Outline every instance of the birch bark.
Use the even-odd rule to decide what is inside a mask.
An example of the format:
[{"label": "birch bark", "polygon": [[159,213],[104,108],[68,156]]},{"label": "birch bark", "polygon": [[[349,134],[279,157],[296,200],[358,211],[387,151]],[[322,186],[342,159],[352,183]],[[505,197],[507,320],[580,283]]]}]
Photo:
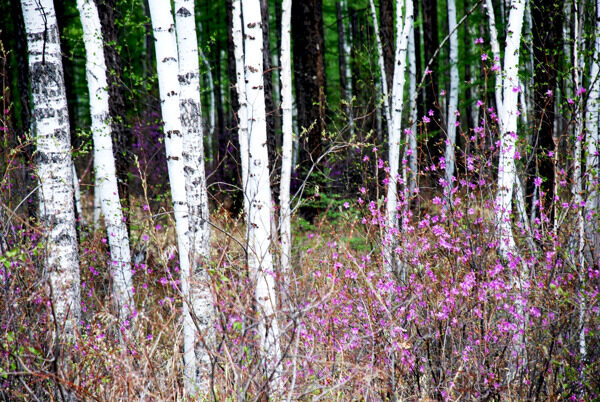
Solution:
[{"label": "birch bark", "polygon": [[[292,100],[291,57],[291,36],[290,32],[291,26],[291,4],[292,0],[283,0],[282,9],[281,44],[281,56],[280,60],[281,70],[280,74],[281,82],[281,99],[283,139],[282,146],[282,160],[280,194],[280,210],[281,261],[282,273],[285,283],[289,284],[289,280],[291,272],[291,221],[290,198],[290,189],[292,162],[293,129],[292,124]],[[351,114],[349,118],[351,121]]]},{"label": "birch bark", "polygon": [[244,61],[248,110],[248,149],[249,155],[247,193],[249,208],[247,218],[248,236],[247,240],[248,248],[249,270],[256,287],[255,296],[260,313],[259,330],[268,376],[272,376],[271,387],[274,392],[280,391],[281,386],[279,330],[276,312],[275,282],[272,257],[270,250],[271,236],[271,195],[266,130],[267,132],[263,75],[262,36],[260,0],[241,0],[244,25]]},{"label": "birch bark", "polygon": [[[387,78],[387,74],[392,72],[386,72],[382,45],[377,18],[377,12],[375,7],[374,0],[369,0],[373,22],[374,32],[376,40],[378,53],[378,64],[380,72],[380,76],[379,85],[380,85],[383,99],[384,114],[386,118],[388,133],[389,136],[393,129],[389,98],[390,96],[388,89]],[[401,20],[396,24],[402,24]],[[400,17],[402,12],[400,11]]]},{"label": "birch bark", "polygon": [[94,164],[96,180],[101,207],[105,222],[110,250],[110,267],[116,304],[121,320],[125,320],[134,307],[132,288],[131,258],[128,234],[119,197],[112,141],[110,120],[107,77],[102,32],[97,7],[93,0],[78,0],[77,5],[80,15],[86,52],[86,74],[90,96],[90,111],[92,122],[91,126],[94,146]]},{"label": "birch bark", "polygon": [[40,185],[40,221],[46,241],[46,248],[44,254],[46,271],[49,277],[50,295],[53,305],[53,312],[55,336],[64,341],[74,335],[80,316],[80,279],[77,241],[73,200],[73,180],[69,123],[59,36],[54,7],[52,0],[22,0],[21,5],[26,29],[33,108],[33,121],[37,154],[36,162]]},{"label": "birch bark", "polygon": [[413,0],[405,0],[405,16],[402,15],[402,1],[398,0],[396,6],[396,51],[394,61],[394,66],[392,96],[392,110],[387,112],[391,117],[391,124],[388,133],[389,155],[388,159],[390,170],[387,191],[386,218],[386,231],[384,245],[384,253],[385,265],[388,272],[394,272],[398,266],[395,255],[398,232],[398,200],[397,187],[400,176],[399,166],[401,133],[401,118],[404,104],[403,100],[406,64],[406,57],[410,32],[413,22]]},{"label": "birch bark", "polygon": [[600,200],[598,188],[599,172],[598,154],[599,130],[600,92],[600,0],[596,0],[596,18],[594,47],[591,68],[589,95],[587,107],[586,122],[586,188],[587,192],[586,209],[586,221],[589,222],[586,228],[586,237],[590,243],[591,256],[597,256],[599,252],[600,238],[598,232],[598,216],[600,205]]},{"label": "birch bark", "polygon": [[170,2],[159,0],[149,0],[149,6],[154,39],[162,117],[164,125],[165,141],[169,179],[174,210],[181,277],[181,288],[183,300],[184,346],[184,386],[186,391],[192,395],[196,393],[196,383],[195,332],[189,325],[192,321],[190,314],[190,275],[189,232],[189,220],[186,196],[186,187],[183,156],[183,140],[180,110],[180,91],[178,79],[178,65],[177,44],[175,34],[175,29]]},{"label": "birch bark", "polygon": [[[582,139],[584,132],[584,113],[585,105],[583,97],[579,101],[579,106],[576,112],[574,163],[573,169],[574,181],[573,191],[574,203],[577,208],[577,242],[578,246],[577,255],[578,259],[576,265],[578,265],[580,288],[578,293],[579,299],[578,305],[579,313],[578,319],[579,335],[578,343],[581,362],[585,362],[587,355],[587,350],[585,332],[585,318],[586,304],[584,288],[585,289],[586,264],[584,252],[585,246],[585,226],[583,212],[583,197],[582,156],[583,146]],[[574,0],[574,27],[573,54],[574,67],[573,69],[575,89],[581,88],[583,81],[583,76],[585,69],[583,58],[580,58],[579,51],[583,44],[582,37],[582,29],[584,12],[579,3]],[[581,378],[583,382],[584,371],[581,370]]]},{"label": "birch bark", "polygon": [[[494,63],[500,63],[500,50],[496,25],[495,18],[494,8],[491,0],[486,0],[485,7],[487,11],[490,33],[490,43],[494,59]],[[497,112],[498,116],[502,116],[502,106],[503,102],[502,95],[503,82],[501,73],[498,71],[495,75],[495,92],[494,90]],[[503,124],[501,120],[499,124]]]},{"label": "birch bark", "polygon": [[507,30],[504,64],[505,77],[502,85],[503,91],[501,122],[501,134],[500,157],[499,163],[497,204],[498,208],[498,227],[500,239],[499,249],[502,256],[507,257],[510,252],[514,253],[515,245],[511,227],[512,197],[516,174],[516,169],[514,159],[516,148],[518,110],[517,105],[519,88],[518,68],[520,43],[525,5],[525,0],[512,0]]},{"label": "birch bark", "polygon": [[[207,395],[210,387],[210,360],[209,351],[215,338],[214,330],[215,316],[210,285],[210,278],[206,269],[210,256],[210,221],[205,173],[200,92],[198,45],[195,24],[195,9],[194,0],[175,0],[175,13],[179,66],[180,104],[181,121],[183,133],[183,159],[185,175],[185,187],[189,218],[189,236],[191,272],[189,306],[192,310],[192,314],[184,315],[184,334],[194,334],[185,339],[196,344],[201,338],[206,350],[197,350],[196,354],[200,361],[199,367],[200,373],[196,383],[200,394]],[[194,358],[192,351],[195,345],[189,344],[189,361]],[[192,319],[192,315],[196,316],[198,327]]]},{"label": "birch bark", "polygon": [[446,167],[445,171],[446,175],[447,186],[451,187],[455,171],[455,154],[456,132],[456,125],[458,114],[459,77],[458,66],[458,33],[456,29],[456,5],[455,0],[447,0],[448,20],[448,28],[451,33],[449,41],[450,49],[449,53],[450,75],[449,102],[447,112],[447,137],[445,157]]}]

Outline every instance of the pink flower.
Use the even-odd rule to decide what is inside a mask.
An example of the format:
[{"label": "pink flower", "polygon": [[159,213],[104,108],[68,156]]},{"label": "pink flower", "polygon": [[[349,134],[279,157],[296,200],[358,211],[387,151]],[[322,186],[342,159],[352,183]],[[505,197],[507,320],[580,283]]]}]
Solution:
[{"label": "pink flower", "polygon": [[483,44],[483,39],[484,38],[480,37],[476,39],[474,43],[477,44]]},{"label": "pink flower", "polygon": [[426,69],[425,72],[426,75],[431,75],[433,71],[429,69]]},{"label": "pink flower", "polygon": [[429,117],[430,116],[434,116],[434,111],[430,109],[428,112]]},{"label": "pink flower", "polygon": [[499,64],[494,64],[493,68],[492,66],[492,71],[496,71],[494,72],[500,71],[500,69],[501,69]]},{"label": "pink flower", "polygon": [[350,205],[349,202],[345,201],[347,202],[344,202],[343,206],[345,209],[349,209]]},{"label": "pink flower", "polygon": [[489,58],[488,57],[487,53],[483,53],[481,56],[481,60],[484,61],[485,61]]},{"label": "pink flower", "polygon": [[446,95],[446,91],[445,90],[441,90],[440,95],[441,96],[445,96]]},{"label": "pink flower", "polygon": [[545,96],[552,97],[553,95],[553,91],[549,89],[550,90],[547,90],[545,94],[547,95]]},{"label": "pink flower", "polygon": [[520,85],[519,85],[515,87],[513,87],[513,92],[518,93],[519,91],[520,93],[522,89]]},{"label": "pink flower", "polygon": [[536,177],[534,180],[535,187],[536,186],[540,186],[542,183],[542,178],[540,177]]},{"label": "pink flower", "polygon": [[577,92],[577,96],[579,96],[583,95],[586,91],[587,90],[583,87],[579,87],[581,88],[578,88]]},{"label": "pink flower", "polygon": [[429,123],[430,121],[430,120],[427,116],[423,116],[423,117],[422,119],[424,123]]},{"label": "pink flower", "polygon": [[573,99],[572,98],[568,98],[567,101],[569,104],[573,105],[574,103]]}]

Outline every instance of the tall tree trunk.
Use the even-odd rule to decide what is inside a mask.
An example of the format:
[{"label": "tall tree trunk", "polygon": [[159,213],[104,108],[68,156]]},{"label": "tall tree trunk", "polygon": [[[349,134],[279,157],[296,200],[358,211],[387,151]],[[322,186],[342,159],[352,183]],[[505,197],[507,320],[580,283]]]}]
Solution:
[{"label": "tall tree trunk", "polygon": [[339,66],[340,74],[341,99],[346,103],[345,108],[351,137],[354,133],[354,123],[352,105],[352,100],[353,96],[352,91],[351,47],[352,34],[348,24],[346,24],[344,15],[348,14],[347,1],[344,0],[336,2],[338,37]]},{"label": "tall tree trunk", "polygon": [[598,215],[600,212],[600,199],[598,186],[599,170],[598,143],[600,140],[599,132],[600,98],[600,0],[596,0],[596,20],[595,27],[593,56],[590,73],[590,85],[586,119],[586,173],[586,189],[587,193],[586,206],[586,216],[593,216],[593,218],[587,220],[586,235],[590,249],[590,255],[589,262],[598,261],[598,256],[600,252],[600,236],[598,230]]},{"label": "tall tree trunk", "polygon": [[[437,7],[437,0],[422,0],[422,18],[424,46],[424,59],[426,64],[432,58],[439,45]],[[425,91],[424,114],[431,110],[435,111],[438,109],[437,102],[437,98],[439,91],[438,76],[439,72],[437,59],[435,59],[428,68],[432,71],[425,85]],[[428,138],[427,143],[429,154],[433,162],[437,163],[443,154],[443,146],[444,140],[440,132],[437,128],[437,124],[432,122],[438,119],[434,117],[431,124],[429,126],[433,131]]]},{"label": "tall tree trunk", "polygon": [[[486,0],[486,8],[490,32],[490,43],[494,60],[494,64],[500,64],[500,48],[495,20],[495,14],[492,0]],[[503,91],[502,76],[501,72],[497,71],[495,75],[495,90],[494,92],[497,112],[498,116],[502,116],[503,112],[502,104],[503,106],[502,91]],[[499,124],[503,124],[501,120]]]},{"label": "tall tree trunk", "polygon": [[[210,220],[205,172],[200,91],[198,45],[195,24],[195,11],[194,0],[175,0],[175,12],[179,67],[180,101],[181,124],[183,131],[183,159],[185,175],[185,187],[189,216],[189,248],[191,265],[189,289],[182,289],[184,295],[189,293],[190,299],[184,301],[184,342],[188,343],[184,348],[184,359],[190,375],[195,379],[196,353],[194,345],[202,339],[204,348],[198,351],[199,363],[199,378],[195,381],[199,395],[208,395],[210,388],[210,351],[215,338],[214,329],[215,317],[209,276],[207,270],[210,259]],[[197,318],[196,323],[192,320],[192,315]]]},{"label": "tall tree trunk", "polygon": [[22,0],[21,3],[27,37],[32,98],[33,104],[32,113],[37,149],[37,163],[40,186],[40,221],[46,241],[44,252],[46,271],[49,275],[50,299],[52,303],[52,315],[54,326],[54,333],[60,342],[65,342],[74,335],[81,315],[79,262],[73,198],[73,181],[69,122],[58,28],[52,0]]},{"label": "tall tree trunk", "polygon": [[497,197],[499,212],[498,211],[499,245],[500,253],[507,259],[509,254],[515,252],[515,245],[512,233],[512,219],[511,221],[513,187],[516,179],[516,169],[514,158],[516,147],[518,111],[517,105],[519,88],[518,67],[521,34],[525,4],[525,0],[512,0],[507,30],[510,34],[507,37],[505,50],[504,67],[505,77],[503,83],[503,91],[501,123],[501,136],[500,155],[498,171],[498,193]]},{"label": "tall tree trunk", "polygon": [[[373,24],[378,53],[378,64],[380,72],[380,86],[382,94],[384,113],[386,120],[388,133],[392,136],[393,126],[390,105],[390,94],[388,84],[388,74],[393,77],[393,73],[386,70],[385,65],[384,52],[377,19],[377,14],[374,2],[374,0],[370,0],[371,15],[373,20]],[[391,142],[388,146],[392,147]]]},{"label": "tall tree trunk", "polygon": [[130,151],[131,147],[131,134],[128,128],[126,112],[126,86],[122,83],[123,71],[123,63],[118,49],[119,37],[116,25],[117,19],[117,5],[116,0],[101,0],[96,3],[102,28],[102,35],[104,39],[104,55],[108,74],[107,78],[108,84],[108,94],[113,147],[115,158],[118,192],[122,202],[123,212],[127,225],[128,235],[130,236],[129,214],[130,210],[129,189],[129,174],[132,164]]},{"label": "tall tree trunk", "polygon": [[[280,74],[281,80],[282,120],[283,136],[280,191],[279,197],[280,201],[280,226],[281,248],[281,268],[284,284],[289,285],[291,280],[291,220],[290,197],[290,189],[292,162],[292,146],[293,138],[292,115],[292,90],[291,61],[291,42],[290,38],[291,6],[292,0],[284,0],[282,5],[281,52],[280,62],[281,70]],[[286,286],[287,291],[292,290]]]},{"label": "tall tree trunk", "polygon": [[455,171],[455,158],[456,130],[457,117],[459,116],[458,104],[459,90],[458,51],[458,37],[456,15],[456,4],[455,0],[447,0],[448,18],[448,27],[450,34],[450,38],[449,42],[450,48],[449,54],[450,70],[450,79],[449,100],[447,112],[447,137],[445,157],[446,169],[445,171],[446,175],[447,186],[452,187]]},{"label": "tall tree trunk", "polygon": [[383,52],[384,63],[387,81],[387,87],[391,89],[393,84],[394,58],[394,0],[380,0],[380,6],[379,10],[380,20],[380,29]]},{"label": "tall tree trunk", "polygon": [[88,86],[90,97],[90,112],[92,120],[92,132],[94,147],[94,168],[99,186],[100,201],[106,227],[110,250],[110,269],[112,278],[116,304],[121,320],[125,320],[134,309],[130,250],[129,239],[122,209],[119,198],[110,123],[109,100],[107,74],[101,28],[98,10],[92,0],[78,0],[77,4],[83,29],[83,36],[86,53],[86,67]]},{"label": "tall tree trunk", "polygon": [[553,209],[549,207],[554,201],[554,168],[552,158],[549,153],[555,150],[554,132],[555,114],[554,96],[549,96],[547,92],[556,93],[557,75],[561,49],[563,4],[553,0],[531,1],[532,20],[536,22],[531,26],[534,58],[534,103],[535,107],[534,116],[537,130],[534,134],[533,142],[535,158],[532,166],[528,167],[530,179],[527,188],[528,194],[532,194],[535,188],[532,178],[538,174],[546,179],[539,188],[545,195],[541,200],[548,214],[552,214]]},{"label": "tall tree trunk", "polygon": [[190,287],[190,258],[188,233],[189,229],[189,219],[186,193],[185,166],[183,158],[183,135],[180,111],[180,95],[177,45],[174,24],[170,2],[159,0],[149,0],[149,6],[153,30],[161,108],[170,186],[176,226],[176,236],[178,245],[182,295],[184,301],[183,305],[184,337],[184,385],[187,392],[195,394],[196,369],[195,365],[193,332],[186,330],[186,326],[193,321],[189,313]]},{"label": "tall tree trunk", "polygon": [[[260,0],[262,23],[263,47],[262,53],[263,57],[264,85],[266,114],[267,130],[267,142],[269,158],[269,166],[273,172],[278,172],[277,166],[278,164],[278,152],[277,154],[278,144],[277,137],[275,134],[275,117],[276,109],[274,101],[273,82],[273,71],[271,59],[270,24],[269,19],[269,0]],[[274,184],[271,188],[274,199],[279,201],[278,193],[280,188]],[[275,178],[273,182],[279,181]]]},{"label": "tall tree trunk", "polygon": [[[395,53],[392,94],[392,123],[389,130],[389,164],[390,170],[387,191],[386,218],[386,232],[384,244],[384,251],[385,265],[388,272],[395,272],[399,267],[396,252],[398,229],[398,202],[397,185],[400,178],[399,164],[401,133],[401,122],[404,103],[403,99],[405,79],[406,59],[409,37],[413,22],[413,5],[412,0],[404,0],[405,15],[403,20],[402,11],[402,0],[397,0],[396,9],[396,49]],[[404,271],[399,273],[403,275]]]},{"label": "tall tree trunk", "polygon": [[242,0],[242,10],[244,25],[244,67],[249,116],[248,143],[249,153],[247,195],[249,202],[249,208],[247,218],[248,235],[247,240],[249,267],[252,280],[256,287],[255,295],[260,315],[260,319],[258,328],[265,360],[266,376],[272,378],[270,390],[274,393],[281,391],[280,346],[280,334],[276,315],[277,307],[272,256],[270,251],[271,241],[271,218],[272,214],[269,166],[268,167],[267,131],[265,107],[263,71],[263,51],[260,5],[258,0]]},{"label": "tall tree trunk", "polygon": [[305,163],[315,159],[322,153],[322,133],[325,127],[326,101],[325,103],[326,83],[324,56],[324,48],[322,0],[307,0],[292,2],[292,35],[294,46],[293,58],[298,120],[298,124],[301,130],[308,129],[300,163]]},{"label": "tall tree trunk", "polygon": [[[587,358],[587,352],[585,323],[586,299],[584,292],[587,272],[585,257],[585,231],[583,199],[582,155],[583,147],[582,139],[584,132],[584,116],[585,102],[582,95],[578,100],[578,106],[575,116],[575,144],[573,170],[574,179],[573,192],[574,203],[577,208],[577,255],[577,260],[574,264],[577,268],[579,276],[578,307],[579,312],[578,321],[578,341],[580,360],[584,365]],[[583,58],[580,59],[579,51],[583,48],[583,36],[584,8],[577,1],[573,1],[574,10],[573,66],[574,84],[577,91],[582,87],[585,68]],[[585,382],[583,367],[580,371],[580,382]]]}]

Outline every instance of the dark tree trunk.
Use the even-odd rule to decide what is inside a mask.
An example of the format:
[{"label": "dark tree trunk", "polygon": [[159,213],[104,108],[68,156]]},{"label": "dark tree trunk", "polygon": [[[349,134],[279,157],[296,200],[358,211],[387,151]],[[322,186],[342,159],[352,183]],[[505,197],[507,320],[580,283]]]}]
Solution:
[{"label": "dark tree trunk", "polygon": [[[4,68],[0,75],[4,75],[5,85],[10,86],[10,82],[16,82],[16,87],[13,87],[5,100],[14,103],[16,107],[11,111],[8,134],[9,138],[8,146],[16,148],[20,141],[24,139],[24,133],[29,133],[31,126],[31,112],[29,100],[29,70],[26,34],[21,6],[19,0],[11,0],[6,4],[0,5],[0,10],[3,16],[1,20],[0,37],[5,53],[1,56],[6,56]],[[19,192],[19,199],[23,199],[31,193],[26,202],[29,217],[34,218],[38,217],[38,208],[37,191],[31,192],[37,186],[33,164],[35,147],[31,141],[25,144],[24,152],[19,156],[23,159],[24,168],[16,171],[18,182],[23,184],[17,188]],[[14,60],[12,63],[7,49],[14,49]]]},{"label": "dark tree trunk", "polygon": [[76,117],[77,115],[75,107],[77,104],[77,99],[74,86],[75,82],[75,68],[73,60],[67,56],[71,51],[67,41],[62,40],[64,30],[71,16],[67,15],[66,6],[63,1],[55,1],[55,10],[58,28],[61,37],[61,41],[62,60],[67,101],[71,143],[73,148],[78,149],[81,145],[79,140],[76,135]]},{"label": "dark tree trunk", "polygon": [[[230,84],[229,87],[229,91],[231,110],[231,119],[233,127],[237,127],[237,113],[239,109],[239,101],[237,93],[236,84],[237,77],[236,74],[236,69],[234,53],[234,47],[232,31],[233,27],[232,20],[232,0],[226,0],[227,37],[227,46],[228,68],[228,75]],[[236,131],[233,128],[231,132]]]},{"label": "dark tree trunk", "polygon": [[346,59],[345,55],[344,46],[346,39],[344,34],[342,10],[341,3],[337,0],[336,5],[337,21],[338,43],[339,63],[340,85],[340,92],[341,100],[344,101],[347,99],[347,92],[346,90],[347,86],[346,75]]},{"label": "dark tree trunk", "polygon": [[[274,176],[280,171],[277,151],[278,147],[277,137],[275,133],[275,118],[276,108],[274,102],[272,65],[271,58],[270,33],[269,8],[268,0],[261,0],[261,9],[263,40],[263,70],[265,101],[265,105],[267,129],[267,137],[268,157],[270,170]],[[278,202],[279,188],[277,177],[272,177],[271,183],[272,199]]]},{"label": "dark tree trunk", "polygon": [[[241,177],[241,168],[240,153],[238,147],[238,133],[237,129],[239,122],[237,114],[239,110],[239,101],[236,86],[237,79],[232,30],[233,29],[232,16],[232,0],[226,0],[227,46],[227,73],[229,78],[230,114],[228,121],[229,127],[225,127],[226,140],[225,159],[220,167],[218,180],[237,185],[240,189]],[[242,205],[242,195],[241,192],[231,199],[234,201],[234,210],[239,210]]]},{"label": "dark tree trunk", "polygon": [[294,50],[293,55],[297,108],[298,124],[300,130],[308,129],[301,146],[302,148],[300,163],[305,165],[311,158],[314,162],[322,152],[322,140],[321,135],[325,128],[326,104],[325,100],[326,84],[324,57],[324,48],[322,0],[292,1],[292,34]]},{"label": "dark tree trunk", "polygon": [[119,41],[119,34],[115,24],[118,17],[116,13],[117,7],[116,0],[99,0],[97,4],[101,25],[104,44],[105,59],[107,71],[110,116],[114,154],[119,196],[122,203],[124,216],[127,221],[128,234],[130,235],[129,213],[130,209],[129,173],[132,165],[131,160],[131,135],[126,115],[126,92],[122,81],[123,73],[123,63],[117,48]]},{"label": "dark tree trunk", "polygon": [[387,81],[388,92],[391,93],[392,87],[394,68],[394,20],[394,0],[380,0],[380,7],[379,11],[380,17],[380,28],[382,45],[384,57],[384,63]]},{"label": "dark tree trunk", "polygon": [[[433,161],[437,163],[443,154],[445,148],[440,131],[436,122],[440,113],[437,103],[438,85],[438,62],[436,58],[428,68],[433,71],[425,80],[425,97],[423,107],[425,113],[432,109],[435,113],[428,126],[428,130],[430,135],[427,143],[430,155]],[[439,45],[437,7],[437,0],[422,0],[422,10],[424,45],[424,58],[426,67]]]},{"label": "dark tree trunk", "polygon": [[529,168],[529,178],[527,186],[529,196],[534,192],[534,186],[533,179],[537,174],[546,179],[541,186],[541,190],[545,193],[544,200],[547,210],[554,197],[554,170],[552,158],[548,156],[548,151],[554,151],[555,147],[553,127],[555,118],[554,107],[554,97],[546,95],[548,90],[554,92],[557,84],[557,67],[560,62],[562,47],[562,4],[552,0],[541,0],[530,3],[533,23],[532,32],[534,63],[534,113],[537,129],[533,137],[533,151],[535,155],[534,162]]},{"label": "dark tree trunk", "polygon": [[[417,85],[422,77],[421,47],[421,30],[415,26],[414,29],[414,41],[415,53],[416,69]],[[423,106],[424,102],[424,88],[417,88],[418,93],[417,98],[417,116],[419,117],[423,116],[424,112]],[[418,21],[419,15],[419,0],[413,0],[414,18],[414,22]]]}]

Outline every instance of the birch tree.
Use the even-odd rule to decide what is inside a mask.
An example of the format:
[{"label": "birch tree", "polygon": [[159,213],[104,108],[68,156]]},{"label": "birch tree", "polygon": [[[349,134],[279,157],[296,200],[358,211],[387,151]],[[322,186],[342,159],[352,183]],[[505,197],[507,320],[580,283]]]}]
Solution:
[{"label": "birch tree", "polygon": [[383,87],[385,112],[388,123],[388,135],[389,155],[388,160],[390,169],[387,190],[386,217],[386,232],[384,242],[384,256],[386,269],[389,273],[395,271],[398,266],[395,255],[398,231],[398,183],[400,176],[399,166],[401,133],[401,120],[404,103],[403,98],[405,80],[406,59],[409,37],[413,22],[413,0],[404,0],[405,15],[403,19],[403,2],[398,0],[396,4],[396,40],[391,97],[392,101],[391,107],[389,103],[385,69],[381,43],[377,26],[377,19],[373,0],[370,0],[371,10],[377,42],[379,67],[382,77],[381,83]]},{"label": "birch tree", "polygon": [[260,0],[242,0],[242,15],[244,23],[244,66],[248,112],[248,171],[246,196],[248,200],[249,208],[247,218],[247,241],[249,270],[255,287],[255,296],[260,315],[260,319],[258,327],[269,377],[274,370],[272,385],[275,391],[280,390],[281,373],[278,367],[281,356],[279,340],[280,334],[276,314],[275,282],[272,257],[270,250],[271,236],[271,199],[266,132],[266,120],[263,78],[262,35],[260,5]]},{"label": "birch tree", "polygon": [[77,241],[73,200],[73,183],[70,132],[58,27],[54,7],[52,0],[22,0],[21,5],[26,29],[33,108],[33,129],[35,136],[37,157],[36,161],[40,187],[39,201],[40,205],[39,217],[46,242],[44,253],[45,263],[45,271],[49,277],[50,297],[53,304],[54,332],[58,339],[64,340],[74,335],[80,316],[80,279]]},{"label": "birch tree", "polygon": [[509,252],[514,253],[515,245],[511,227],[512,195],[516,177],[516,168],[514,160],[516,148],[518,112],[517,104],[519,91],[520,91],[518,74],[519,52],[525,5],[525,0],[512,0],[507,29],[507,35],[504,56],[504,75],[502,87],[503,92],[501,120],[500,128],[501,132],[500,156],[499,160],[497,189],[498,227],[500,244],[499,249],[502,256],[507,257]]},{"label": "birch tree", "polygon": [[[586,208],[586,214],[588,224],[586,228],[586,237],[590,242],[591,256],[598,256],[599,239],[597,223],[598,219],[597,215],[600,211],[600,199],[598,189],[599,166],[598,159],[599,126],[600,96],[600,0],[596,0],[595,10],[596,16],[593,56],[590,71],[590,85],[586,116],[586,186],[587,193]],[[592,220],[588,216],[597,214]]]},{"label": "birch tree", "polygon": [[77,4],[83,29],[83,36],[86,53],[86,74],[90,96],[90,111],[92,122],[91,128],[94,146],[94,158],[95,180],[98,187],[94,192],[99,194],[101,207],[105,222],[110,250],[110,267],[115,299],[121,320],[125,319],[134,307],[132,291],[131,255],[128,234],[119,197],[111,133],[108,92],[107,74],[101,28],[97,7],[93,0],[78,0]]},{"label": "birch tree", "polygon": [[456,5],[455,0],[447,0],[448,20],[448,27],[450,34],[449,44],[450,46],[449,56],[450,68],[450,77],[449,100],[447,112],[447,136],[445,157],[446,167],[446,180],[448,186],[452,186],[452,180],[454,176],[455,168],[455,154],[456,132],[456,125],[458,114],[459,76],[458,67],[458,37],[456,17]]},{"label": "birch tree", "polygon": [[[191,269],[191,279],[189,283],[190,306],[198,322],[198,329],[192,319],[192,314],[184,314],[184,325],[185,341],[197,343],[200,334],[203,334],[204,344],[209,347],[215,338],[214,332],[214,311],[210,283],[210,278],[206,269],[210,256],[210,240],[209,211],[205,172],[200,92],[198,47],[195,24],[194,0],[175,0],[175,12],[179,68],[180,102],[181,123],[183,132],[183,159],[185,175],[185,188],[189,217],[189,237]],[[200,360],[200,375],[197,383],[198,391],[202,394],[207,394],[209,390],[209,380],[210,360],[208,350],[198,353]],[[195,346],[190,343],[186,360],[192,368],[195,357],[192,352]]]},{"label": "birch tree", "polygon": [[[585,247],[585,226],[583,212],[583,195],[582,160],[584,125],[584,112],[585,104],[584,100],[580,97],[578,107],[575,113],[575,133],[576,137],[575,142],[573,171],[574,179],[573,191],[574,204],[577,209],[577,217],[576,221],[577,229],[576,233],[577,239],[577,261],[573,264],[578,267],[579,280],[580,288],[578,293],[579,301],[578,305],[579,313],[578,319],[579,339],[578,339],[580,358],[583,363],[586,359],[587,355],[587,350],[585,332],[585,312],[586,308],[585,291],[586,264],[584,251]],[[584,15],[583,9],[575,0],[573,1],[574,9],[573,72],[574,84],[579,93],[580,88],[582,87],[585,68],[583,56],[580,58],[579,51],[583,44],[582,36]],[[584,374],[582,369],[581,375],[582,379]]]},{"label": "birch tree", "polygon": [[387,123],[388,135],[391,135],[393,129],[389,98],[387,74],[392,72],[386,72],[383,49],[377,16],[377,12],[375,7],[374,0],[369,0],[370,8],[373,21],[374,32],[378,51],[378,65],[380,72],[379,84],[382,94],[382,100],[384,109],[384,113]]},{"label": "birch tree", "polygon": [[190,313],[190,280],[189,223],[183,155],[183,138],[180,111],[180,91],[178,79],[179,75],[177,47],[174,24],[170,2],[159,0],[149,0],[149,7],[155,44],[155,48],[161,109],[168,167],[168,172],[176,226],[176,233],[179,255],[181,287],[183,303],[184,383],[185,390],[191,394],[196,394],[196,385],[195,330]]},{"label": "birch tree", "polygon": [[[291,40],[290,41],[291,4],[292,0],[283,0],[282,9],[281,44],[281,51],[280,62],[281,70],[280,74],[281,82],[281,99],[283,140],[282,145],[282,159],[280,193],[280,226],[281,248],[281,265],[283,277],[289,284],[289,277],[291,273],[291,225],[290,192],[292,161],[293,129],[292,118]],[[352,117],[349,113],[349,120],[352,121]]]}]

